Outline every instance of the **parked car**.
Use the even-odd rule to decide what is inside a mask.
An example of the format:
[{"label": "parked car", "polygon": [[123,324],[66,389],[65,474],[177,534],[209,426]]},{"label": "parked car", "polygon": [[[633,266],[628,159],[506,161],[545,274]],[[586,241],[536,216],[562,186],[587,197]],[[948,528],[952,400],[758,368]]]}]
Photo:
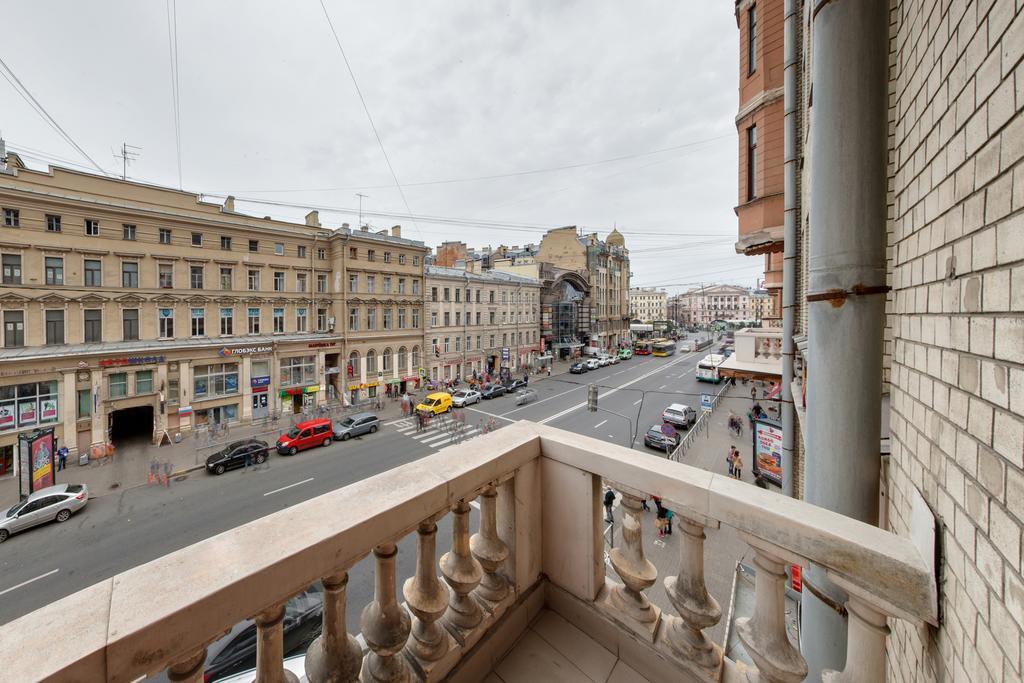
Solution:
[{"label": "parked car", "polygon": [[597,358],[591,358],[586,361],[587,366],[589,370],[595,370],[601,367]]},{"label": "parked car", "polygon": [[88,501],[88,486],[76,484],[57,484],[34,492],[8,509],[0,520],[0,544],[11,535],[51,521],[65,522],[76,512],[84,507]]},{"label": "parked car", "polygon": [[345,441],[353,437],[368,434],[376,433],[380,427],[381,421],[375,414],[366,412],[355,414],[333,423],[333,438],[336,440]]},{"label": "parked car", "polygon": [[663,412],[662,417],[663,421],[677,427],[688,429],[696,422],[696,410],[682,404],[670,404]]},{"label": "parked car", "polygon": [[572,364],[569,371],[572,374],[585,374],[588,370],[588,363],[583,361],[579,361]]},{"label": "parked car", "polygon": [[604,367],[611,364],[611,360],[609,355],[603,354],[599,356],[598,355],[597,360],[599,366]]},{"label": "parked car", "polygon": [[644,439],[645,446],[661,451],[668,449],[674,450],[679,444],[680,438],[677,432],[672,436],[668,436],[661,432],[662,425],[652,425],[645,434]]},{"label": "parked car", "polygon": [[536,391],[531,389],[523,388],[514,393],[516,405],[523,405],[535,401],[538,395]]},{"label": "parked car", "polygon": [[519,389],[527,386],[528,382],[522,379],[513,379],[505,384],[506,390],[509,394]]},{"label": "parked car", "polygon": [[[248,619],[235,625],[225,636],[208,646],[204,668],[204,681],[219,680],[254,669],[256,665],[257,628],[254,620]],[[283,628],[283,654],[287,656],[295,652],[302,652],[321,631],[322,621],[322,590],[318,582],[291,599],[285,605]]]},{"label": "parked car", "polygon": [[621,360],[630,360],[633,356],[633,351],[628,348],[624,348],[619,350],[618,355]]},{"label": "parked car", "polygon": [[226,470],[238,468],[244,466],[247,454],[251,461],[257,464],[262,464],[268,458],[269,448],[267,442],[255,439],[246,439],[231,443],[221,450],[209,456],[206,461],[206,471],[218,475],[223,474]]},{"label": "parked car", "polygon": [[622,361],[621,360],[617,352],[616,353],[612,353],[609,357],[610,364],[614,365],[618,364]]},{"label": "parked car", "polygon": [[303,450],[319,445],[326,447],[332,444],[333,438],[333,427],[329,418],[318,418],[296,424],[287,432],[279,437],[276,447],[280,455],[295,455],[298,451]]},{"label": "parked car", "polygon": [[456,407],[462,407],[476,403],[478,403],[481,399],[481,394],[479,391],[465,389],[467,390],[460,390],[452,394],[452,404]]},{"label": "parked car", "polygon": [[445,413],[451,409],[453,402],[452,395],[446,392],[434,392],[426,396],[423,401],[416,406],[416,410],[436,414]]},{"label": "parked car", "polygon": [[502,396],[506,393],[506,389],[504,385],[495,383],[484,388],[481,393],[482,399],[490,399]]}]

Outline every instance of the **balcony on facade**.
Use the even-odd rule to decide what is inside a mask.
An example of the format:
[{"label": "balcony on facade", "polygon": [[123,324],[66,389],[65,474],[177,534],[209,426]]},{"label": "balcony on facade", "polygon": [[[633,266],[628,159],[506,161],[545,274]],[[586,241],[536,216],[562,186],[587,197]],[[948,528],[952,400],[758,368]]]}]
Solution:
[{"label": "balcony on facade", "polygon": [[[902,619],[919,626],[936,623],[936,583],[913,541],[811,505],[725,477],[550,427],[522,422],[269,515],[110,578],[0,627],[7,654],[3,676],[9,680],[77,680],[127,682],[168,669],[170,680],[200,681],[206,645],[247,617],[257,623],[257,680],[291,680],[283,674],[282,614],[284,602],[318,580],[324,584],[323,634],[311,644],[303,665],[311,681],[392,680],[481,681],[511,651],[543,606],[563,616],[622,661],[653,680],[739,680],[745,671],[773,681],[801,680],[808,672],[803,659],[787,638],[783,614],[787,564],[816,565],[847,592],[850,618],[847,681],[885,679],[887,620]],[[753,615],[736,621],[737,632],[754,667],[730,660],[703,632],[723,619],[723,609],[707,592],[704,581],[704,532],[731,526],[751,548],[757,570]],[[683,535],[676,573],[662,578],[643,552],[641,495],[660,495],[673,510]],[[374,556],[375,596],[362,610],[360,641],[345,631],[347,571],[370,552]],[[606,572],[601,484],[615,488],[622,497],[624,519],[621,542],[607,554],[615,575]],[[396,577],[397,543],[409,534],[417,538],[414,576]],[[644,594],[658,580],[663,581],[675,615],[654,606]],[[74,638],[53,638],[56,624],[76,624]],[[451,538],[438,539],[438,521],[451,514]],[[479,504],[479,529],[471,534],[471,506]],[[552,669],[535,680],[566,680]],[[31,656],[41,642],[47,643],[47,657]]]}]

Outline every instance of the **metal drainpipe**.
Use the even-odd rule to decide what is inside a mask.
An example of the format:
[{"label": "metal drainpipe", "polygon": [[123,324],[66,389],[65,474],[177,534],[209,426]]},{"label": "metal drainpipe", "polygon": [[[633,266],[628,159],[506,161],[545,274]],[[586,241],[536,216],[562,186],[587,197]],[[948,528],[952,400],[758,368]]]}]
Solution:
[{"label": "metal drainpipe", "polygon": [[782,335],[782,372],[781,383],[783,439],[782,444],[782,493],[787,496],[794,497],[794,407],[791,386],[793,378],[794,352],[793,338],[796,294],[796,224],[798,217],[799,200],[796,189],[797,109],[797,80],[798,72],[797,41],[797,0],[785,0],[784,7],[784,237]]},{"label": "metal drainpipe", "polygon": [[[886,270],[887,100],[889,4],[887,0],[848,2],[813,1],[813,106],[810,111],[810,159],[813,176],[810,212],[808,311],[809,353],[807,428],[806,499],[812,503],[869,524],[877,524],[879,505],[881,392]],[[842,670],[846,657],[847,625],[843,615],[808,591],[804,593],[801,645],[809,667],[808,680],[818,680],[823,669]],[[827,580],[824,569],[813,564],[807,577],[813,589],[841,605],[847,600],[843,592]]]}]

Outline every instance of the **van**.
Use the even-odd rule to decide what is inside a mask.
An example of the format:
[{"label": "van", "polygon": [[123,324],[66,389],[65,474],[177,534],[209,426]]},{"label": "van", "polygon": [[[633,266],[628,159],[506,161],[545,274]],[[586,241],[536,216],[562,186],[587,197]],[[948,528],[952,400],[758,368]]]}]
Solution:
[{"label": "van", "polygon": [[332,444],[333,438],[333,430],[331,420],[327,418],[318,418],[296,424],[279,438],[275,447],[280,455],[294,455],[299,451],[319,445],[326,447]]},{"label": "van", "polygon": [[450,410],[452,405],[452,398],[450,394],[446,392],[437,392],[427,395],[423,401],[416,406],[416,411],[422,411],[434,414],[441,414]]}]

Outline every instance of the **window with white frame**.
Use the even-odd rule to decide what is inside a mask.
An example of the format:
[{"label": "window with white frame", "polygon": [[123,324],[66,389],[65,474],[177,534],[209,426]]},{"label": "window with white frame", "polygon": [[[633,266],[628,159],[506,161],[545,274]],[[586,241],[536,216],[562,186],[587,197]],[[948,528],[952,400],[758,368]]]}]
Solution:
[{"label": "window with white frame", "polygon": [[64,285],[64,263],[62,257],[44,257],[45,279],[45,285]]},{"label": "window with white frame", "polygon": [[127,397],[128,379],[127,373],[115,373],[108,376],[108,394],[111,399]]},{"label": "window with white frame", "polygon": [[285,289],[285,273],[282,271],[275,271],[273,275],[273,290],[277,292],[283,292]]},{"label": "window with white frame", "polygon": [[376,330],[376,316],[377,310],[375,306],[371,306],[367,308],[367,330],[370,331]]},{"label": "window with white frame", "polygon": [[308,385],[316,382],[316,360],[315,356],[299,356],[301,357],[281,358],[280,383],[282,387],[301,385]]},{"label": "window with white frame", "polygon": [[307,322],[308,318],[307,311],[309,309],[302,307],[296,309],[296,332],[307,332]]},{"label": "window with white frame", "polygon": [[191,308],[191,336],[196,337],[200,337],[205,336],[205,308]]},{"label": "window with white frame", "polygon": [[91,288],[97,288],[102,286],[102,262],[98,259],[84,259],[84,286]]},{"label": "window with white frame", "polygon": [[304,294],[307,290],[307,285],[308,275],[304,273],[297,273],[296,276],[296,291]]},{"label": "window with white frame", "polygon": [[139,339],[139,309],[122,309],[122,332],[124,341],[133,341]]},{"label": "window with white frame", "polygon": [[316,288],[317,293],[328,293],[328,278],[327,274],[321,273],[316,276]]},{"label": "window with white frame", "polygon": [[234,309],[230,307],[225,307],[220,309],[220,334],[223,336],[233,335],[233,317]]},{"label": "window with white frame", "polygon": [[84,222],[85,226],[85,234],[88,236],[99,236],[99,221],[95,219],[91,219],[87,218]]},{"label": "window with white frame", "polygon": [[160,338],[174,338],[174,310],[171,308],[160,308],[158,311],[158,333]]},{"label": "window with white frame", "polygon": [[153,370],[142,370],[135,372],[135,395],[141,395],[151,393],[153,392]]},{"label": "window with white frame", "polygon": [[272,317],[273,319],[273,333],[278,334],[285,332],[284,308],[274,308]]},{"label": "window with white frame", "polygon": [[354,293],[358,292],[358,274],[349,274],[349,292]]},{"label": "window with white frame", "polygon": [[158,266],[158,287],[162,289],[172,289],[174,279],[173,264],[167,263],[160,263]]},{"label": "window with white frame", "polygon": [[406,329],[406,308],[398,308],[398,329]]},{"label": "window with white frame", "polygon": [[392,330],[392,321],[393,311],[391,307],[384,307],[382,314],[383,329],[388,330]]},{"label": "window with white frame", "polygon": [[359,329],[359,309],[355,307],[351,307],[349,311],[349,330],[355,331]]},{"label": "window with white frame", "polygon": [[257,307],[249,307],[247,310],[247,328],[248,334],[254,335],[260,333],[260,309]]},{"label": "window with white frame", "polygon": [[420,312],[418,308],[412,308],[412,328],[416,329],[420,327]]},{"label": "window with white frame", "polygon": [[201,265],[190,265],[190,287],[193,289],[203,289],[204,285],[204,267]]},{"label": "window with white frame", "polygon": [[328,328],[328,309],[324,308],[317,308],[317,332],[325,332]]},{"label": "window with white frame", "polygon": [[260,270],[248,270],[248,287],[249,291],[258,291],[260,288]]}]

